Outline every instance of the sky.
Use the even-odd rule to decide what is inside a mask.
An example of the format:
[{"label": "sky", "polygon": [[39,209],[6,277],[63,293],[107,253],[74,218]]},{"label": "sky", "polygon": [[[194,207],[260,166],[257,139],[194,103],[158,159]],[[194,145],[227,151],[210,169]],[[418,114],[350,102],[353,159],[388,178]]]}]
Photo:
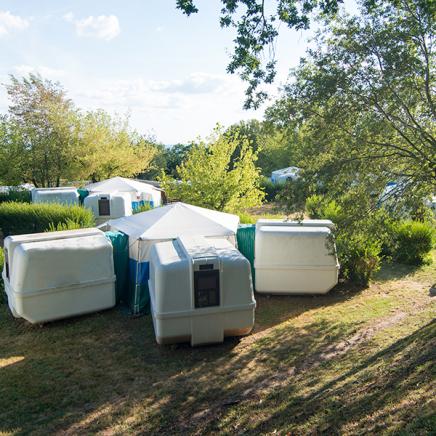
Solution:
[{"label": "sky", "polygon": [[[0,84],[8,83],[10,73],[19,76],[33,72],[61,83],[76,105],[85,110],[101,108],[113,113],[128,114],[132,127],[142,134],[153,135],[157,140],[166,144],[185,143],[210,134],[217,122],[225,127],[241,120],[253,118],[261,119],[266,106],[256,111],[243,110],[245,84],[236,76],[227,74],[226,69],[233,44],[234,30],[219,28],[220,0],[196,0],[200,13],[187,17],[175,8],[175,0],[19,0],[0,0]],[[288,75],[289,69],[298,65],[299,58],[304,55],[311,33],[282,28],[276,49],[278,75],[275,84],[270,88],[271,98],[277,96]],[[7,112],[8,102],[4,87],[0,88],[0,113]]]}]

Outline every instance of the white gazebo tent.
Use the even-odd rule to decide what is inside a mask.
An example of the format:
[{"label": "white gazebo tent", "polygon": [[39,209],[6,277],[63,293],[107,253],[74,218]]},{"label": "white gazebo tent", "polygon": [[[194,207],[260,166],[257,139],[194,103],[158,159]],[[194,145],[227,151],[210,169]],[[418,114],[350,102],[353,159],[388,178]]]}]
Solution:
[{"label": "white gazebo tent", "polygon": [[150,203],[154,207],[161,206],[161,191],[153,186],[147,183],[121,177],[115,177],[99,182],[90,184],[84,187],[91,193],[104,192],[102,193],[126,192],[130,194],[132,199],[132,204],[135,208],[135,203],[140,203],[146,201]]},{"label": "white gazebo tent", "polygon": [[133,313],[140,313],[148,303],[149,297],[148,293],[149,259],[151,247],[156,243],[175,239],[182,236],[203,236],[207,238],[217,238],[229,240],[232,244],[236,246],[236,234],[239,222],[239,216],[215,211],[179,202],[130,216],[108,221],[110,229],[120,231],[129,236],[129,271],[131,291],[131,306]]}]

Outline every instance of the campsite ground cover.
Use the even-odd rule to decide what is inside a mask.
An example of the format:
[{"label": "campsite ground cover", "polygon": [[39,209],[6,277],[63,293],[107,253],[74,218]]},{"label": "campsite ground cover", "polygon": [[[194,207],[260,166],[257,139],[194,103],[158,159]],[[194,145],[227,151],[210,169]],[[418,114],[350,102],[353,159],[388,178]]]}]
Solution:
[{"label": "campsite ground cover", "polygon": [[435,391],[434,368],[436,337],[434,282],[436,271],[435,265],[417,269],[401,265],[385,265],[370,288],[361,289],[342,284],[325,297],[269,297],[257,295],[258,306],[254,333],[240,340],[228,339],[221,345],[191,349],[188,345],[156,346],[150,316],[130,319],[122,310],[114,310],[41,326],[33,326],[11,317],[5,304],[0,304],[0,434],[86,433],[99,431],[107,434],[146,433],[282,433],[371,434],[378,432],[409,434],[427,434],[436,428],[433,399]]}]

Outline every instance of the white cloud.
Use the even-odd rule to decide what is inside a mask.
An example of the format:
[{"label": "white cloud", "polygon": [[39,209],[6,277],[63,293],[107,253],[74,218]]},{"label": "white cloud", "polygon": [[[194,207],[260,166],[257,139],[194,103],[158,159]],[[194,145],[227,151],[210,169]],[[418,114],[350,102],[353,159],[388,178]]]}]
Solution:
[{"label": "white cloud", "polygon": [[9,11],[0,11],[0,37],[7,35],[14,31],[18,31],[26,29],[29,25],[29,21],[19,16],[11,14]]},{"label": "white cloud", "polygon": [[225,86],[228,85],[228,76],[213,75],[205,73],[191,73],[188,77],[179,80],[159,81],[150,82],[151,87],[154,91],[172,93],[189,94],[197,94],[212,93],[222,91]]},{"label": "white cloud", "polygon": [[40,74],[44,78],[53,79],[57,80],[65,76],[65,70],[57,69],[41,65],[40,66],[22,65],[18,65],[13,68],[18,75],[25,76],[31,73],[36,74]]},{"label": "white cloud", "polygon": [[94,37],[108,41],[114,38],[120,34],[120,27],[118,18],[114,15],[89,16],[82,19],[75,19],[73,13],[69,12],[63,16],[64,20],[75,25],[76,33],[79,37]]}]

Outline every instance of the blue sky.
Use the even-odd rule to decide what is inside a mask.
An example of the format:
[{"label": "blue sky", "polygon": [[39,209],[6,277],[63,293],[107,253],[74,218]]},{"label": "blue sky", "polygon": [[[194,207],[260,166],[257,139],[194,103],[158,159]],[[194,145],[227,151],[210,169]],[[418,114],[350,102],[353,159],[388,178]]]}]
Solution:
[{"label": "blue sky", "polygon": [[[154,134],[159,141],[170,144],[207,136],[217,122],[226,126],[242,119],[263,117],[263,109],[256,111],[246,111],[242,109],[245,85],[235,76],[227,75],[226,69],[234,35],[232,30],[220,29],[219,24],[220,1],[216,0],[196,0],[201,12],[188,18],[175,8],[175,0],[74,0],[1,0],[0,5],[0,82],[8,82],[8,74],[21,75],[37,71],[44,77],[61,82],[74,102],[83,109],[103,108],[112,113],[129,114],[132,126],[141,133]],[[278,79],[271,89],[272,95],[277,95],[277,87],[285,81],[290,67],[298,65],[298,60],[304,53],[310,33],[290,31],[283,27],[276,49],[278,62]],[[3,87],[0,93],[0,112],[5,113],[8,103]]]}]

